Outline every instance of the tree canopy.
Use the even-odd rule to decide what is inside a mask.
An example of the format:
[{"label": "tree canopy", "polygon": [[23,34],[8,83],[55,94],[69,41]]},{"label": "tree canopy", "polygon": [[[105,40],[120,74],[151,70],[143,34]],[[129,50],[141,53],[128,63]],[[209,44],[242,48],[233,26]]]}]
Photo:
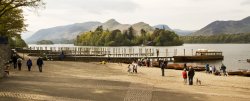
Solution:
[{"label": "tree canopy", "polygon": [[238,34],[223,34],[219,35],[207,36],[182,36],[181,39],[182,40],[186,43],[250,43],[250,33],[242,33]]},{"label": "tree canopy", "polygon": [[0,0],[0,20],[1,18],[1,17],[5,15],[6,13],[11,12],[12,12],[13,9],[16,9],[22,7],[26,7],[39,8],[44,6],[46,4],[42,1],[44,0]]},{"label": "tree canopy", "polygon": [[179,41],[179,36],[174,32],[162,29],[156,29],[153,33],[149,33],[142,29],[140,35],[137,35],[134,30],[133,27],[129,27],[128,30],[123,31],[123,32],[117,29],[112,31],[102,29],[102,26],[100,26],[94,31],[87,32],[80,34],[82,35],[77,36],[75,43],[76,45],[91,46],[139,46],[143,44],[143,45],[154,46],[165,46],[182,45],[183,43],[180,39]]},{"label": "tree canopy", "polygon": [[50,40],[40,40],[42,41],[37,41],[37,44],[55,44]]},{"label": "tree canopy", "polygon": [[[9,38],[10,43],[12,44],[16,44],[16,42],[11,42],[13,41],[22,40],[22,41],[19,42],[24,42],[21,38],[20,36],[20,32],[21,33],[24,31],[26,31],[26,26],[27,26],[24,22],[25,18],[24,20],[23,12],[22,8],[28,7],[30,8],[34,8],[36,9],[44,6],[46,4],[42,1],[44,0],[0,0],[0,36],[2,36],[13,37],[11,38]],[[20,38],[20,39],[13,40],[11,39],[14,38]],[[11,45],[14,46],[18,46],[16,45]],[[26,43],[21,43],[24,44]]]}]

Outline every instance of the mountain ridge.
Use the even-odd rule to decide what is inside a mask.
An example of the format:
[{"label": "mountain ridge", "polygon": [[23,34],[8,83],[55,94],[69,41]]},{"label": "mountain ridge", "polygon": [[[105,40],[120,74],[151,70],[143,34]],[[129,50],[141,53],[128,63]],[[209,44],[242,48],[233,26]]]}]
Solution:
[{"label": "mountain ridge", "polygon": [[[36,32],[30,37],[24,40],[28,43],[36,43],[37,41],[46,40],[50,40],[54,42],[55,43],[60,43],[61,41],[68,40],[73,40],[81,33],[89,31],[93,31],[99,26],[103,26],[103,29],[106,30],[106,29],[110,30],[114,30],[118,29],[122,31],[128,30],[128,28],[132,26],[138,36],[142,28],[143,29],[147,32],[148,32],[152,33],[156,27],[154,26],[152,26],[144,22],[139,22],[132,24],[122,24],[114,19],[111,19],[103,23],[96,21],[90,21],[82,23],[76,23],[68,25],[60,26],[53,27],[45,29],[42,29]],[[166,30],[169,30],[174,31],[166,25],[164,25]],[[162,25],[158,25],[158,27],[160,26]]]},{"label": "mountain ridge", "polygon": [[241,20],[236,20],[220,21],[218,20],[211,23],[197,31],[190,35],[196,36],[201,35],[207,36],[211,35],[228,34],[232,34],[245,33],[249,33],[250,31],[250,16],[248,17],[247,17]]}]

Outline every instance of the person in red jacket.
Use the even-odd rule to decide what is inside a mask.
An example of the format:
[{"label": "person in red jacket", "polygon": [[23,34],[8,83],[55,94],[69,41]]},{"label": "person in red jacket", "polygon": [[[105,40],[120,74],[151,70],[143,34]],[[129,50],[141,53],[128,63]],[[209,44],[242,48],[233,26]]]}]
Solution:
[{"label": "person in red jacket", "polygon": [[184,80],[184,84],[187,84],[187,73],[185,68],[182,73],[183,78]]}]

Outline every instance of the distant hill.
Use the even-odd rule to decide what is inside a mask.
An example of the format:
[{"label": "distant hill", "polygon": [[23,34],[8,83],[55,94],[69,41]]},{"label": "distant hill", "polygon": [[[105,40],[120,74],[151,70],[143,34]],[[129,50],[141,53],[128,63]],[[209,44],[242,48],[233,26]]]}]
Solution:
[{"label": "distant hill", "polygon": [[245,33],[249,33],[250,31],[250,17],[246,17],[248,18],[245,18],[239,21],[217,21],[213,22],[205,27],[199,30],[192,34],[192,35],[196,36],[201,35],[207,36],[211,35],[226,34],[232,34]]},{"label": "distant hill", "polygon": [[191,34],[195,32],[195,30],[185,30],[177,29],[173,29],[175,33],[181,36],[186,36]]},{"label": "distant hill", "polygon": [[167,25],[163,24],[159,24],[159,25],[152,26],[155,28],[163,29],[168,30],[173,30]]},{"label": "distant hill", "polygon": [[[71,43],[75,42],[72,40],[74,39],[81,33],[88,31],[94,31],[97,27],[102,25],[104,30],[108,29],[109,30],[114,30],[118,29],[122,31],[124,31],[128,29],[128,28],[132,26],[138,36],[140,32],[142,28],[143,29],[147,32],[153,32],[155,28],[158,28],[163,29],[160,27],[165,26],[163,27],[167,30],[172,30],[167,25],[158,25],[153,27],[148,24],[144,22],[140,22],[133,24],[122,24],[118,22],[114,19],[111,19],[103,23],[94,21],[82,23],[78,23],[69,25],[55,27],[46,29],[42,29],[38,31],[30,37],[24,40],[28,43],[36,43],[37,41],[46,40],[50,40],[54,43],[56,44],[61,43]],[[179,30],[177,34],[184,35],[185,31],[181,31]]]},{"label": "distant hill", "polygon": [[36,43],[37,41],[46,40],[50,40],[56,43],[60,42],[62,40],[71,40],[75,38],[79,33],[88,31],[95,26],[97,26],[101,24],[100,22],[87,22],[83,23],[78,23],[70,25],[62,26],[55,27],[46,29],[42,29],[38,31],[30,37],[25,40],[28,43]]},{"label": "distant hill", "polygon": [[177,34],[181,36],[185,36],[193,33],[194,32],[196,31],[187,30],[175,29],[171,29],[168,25],[162,24],[160,24],[153,27],[156,28],[168,30],[173,31]]},{"label": "distant hill", "polygon": [[[114,19],[111,19],[107,21],[100,25],[104,26],[103,27],[103,29],[115,30],[118,29],[122,31],[128,30],[128,28],[132,26],[135,31],[136,31],[137,35],[140,33],[141,29],[143,29],[148,32],[153,32],[154,28],[149,25],[149,24],[142,22],[136,23],[131,25],[129,24],[122,24],[118,22]],[[97,26],[93,28],[93,30],[97,28]]]}]

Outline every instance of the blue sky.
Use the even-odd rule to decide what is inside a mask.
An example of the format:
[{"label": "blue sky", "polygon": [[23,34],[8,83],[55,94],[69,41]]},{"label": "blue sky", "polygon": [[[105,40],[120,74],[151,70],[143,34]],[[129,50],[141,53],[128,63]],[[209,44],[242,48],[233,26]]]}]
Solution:
[{"label": "blue sky", "polygon": [[240,20],[250,15],[250,0],[44,0],[46,3],[46,9],[39,9],[38,13],[30,11],[29,9],[24,9],[26,21],[25,21],[28,25],[26,34],[23,34],[24,38],[29,36],[40,29],[76,23],[80,23],[90,21],[97,21],[104,22],[112,18],[124,24],[132,24],[138,22],[145,22],[153,26],[159,24],[166,24],[170,27],[174,29],[194,30],[198,30],[210,23],[216,20]]}]

